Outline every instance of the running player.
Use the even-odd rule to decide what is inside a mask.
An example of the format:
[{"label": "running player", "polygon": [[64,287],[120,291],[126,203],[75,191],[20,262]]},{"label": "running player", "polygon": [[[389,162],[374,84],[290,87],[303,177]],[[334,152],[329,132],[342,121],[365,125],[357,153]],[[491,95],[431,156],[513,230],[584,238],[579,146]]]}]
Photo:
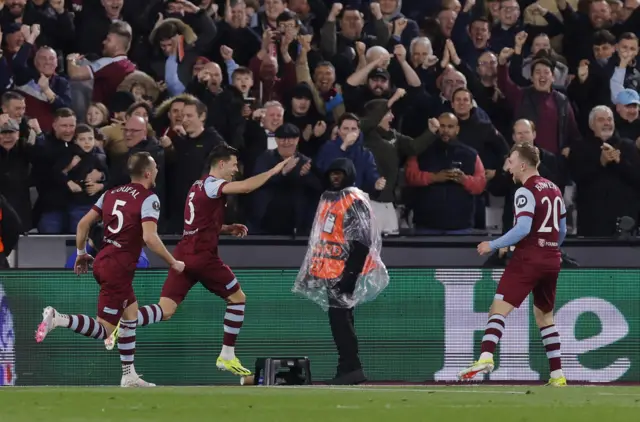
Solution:
[{"label": "running player", "polygon": [[[243,367],[235,355],[235,343],[244,319],[245,303],[245,295],[231,269],[223,263],[218,254],[218,239],[220,234],[229,234],[241,237],[247,235],[247,227],[239,224],[223,225],[227,195],[249,193],[261,187],[272,177],[280,173],[283,169],[290,170],[297,164],[297,159],[286,159],[268,171],[242,181],[231,181],[238,170],[237,150],[225,144],[215,146],[210,155],[210,173],[195,181],[188,193],[184,211],[184,228],[183,237],[174,250],[176,258],[184,261],[187,269],[184,273],[170,269],[162,290],[159,303],[141,307],[138,316],[138,325],[143,326],[171,318],[192,287],[199,282],[208,290],[225,300],[227,304],[224,320],[224,331],[222,351],[216,362],[219,369],[228,371],[240,376],[251,375],[250,371]],[[111,349],[119,336],[122,342],[122,334],[116,331],[104,342],[107,349]]]},{"label": "running player", "polygon": [[93,259],[85,250],[90,227],[102,218],[105,227],[104,247],[97,255],[93,268],[93,274],[100,287],[98,302],[98,315],[96,319],[83,315],[67,315],[58,313],[53,307],[46,307],[43,312],[43,320],[36,333],[36,342],[42,342],[55,327],[68,328],[79,334],[99,340],[105,340],[120,321],[120,335],[119,350],[123,373],[121,381],[121,387],[152,387],[156,385],[142,380],[135,371],[134,360],[138,306],[132,285],[137,262],[144,243],[169,264],[176,275],[184,271],[184,263],[175,259],[167,250],[157,233],[157,223],[160,211],[159,199],[152,191],[158,171],[156,163],[148,152],[138,152],[129,157],[128,166],[131,183],[110,190],[104,193],[88,213],[82,218],[77,227],[76,242],[78,253],[74,269],[77,274],[86,273],[89,265]]},{"label": "running player", "polygon": [[566,386],[566,379],[561,368],[560,337],[554,323],[553,313],[557,280],[561,265],[561,254],[560,247],[566,235],[566,211],[561,191],[554,183],[540,176],[537,170],[540,161],[538,149],[529,142],[513,146],[504,168],[512,174],[515,183],[523,184],[515,193],[514,200],[515,226],[503,236],[493,241],[480,243],[477,248],[479,254],[485,255],[502,248],[515,245],[515,251],[500,280],[490,311],[489,319],[481,345],[481,354],[479,360],[458,374],[460,380],[469,380],[479,373],[490,373],[494,368],[493,354],[504,331],[506,318],[515,307],[519,307],[532,291],[533,295],[535,320],[540,330],[550,367],[550,379],[547,385],[556,386]]}]

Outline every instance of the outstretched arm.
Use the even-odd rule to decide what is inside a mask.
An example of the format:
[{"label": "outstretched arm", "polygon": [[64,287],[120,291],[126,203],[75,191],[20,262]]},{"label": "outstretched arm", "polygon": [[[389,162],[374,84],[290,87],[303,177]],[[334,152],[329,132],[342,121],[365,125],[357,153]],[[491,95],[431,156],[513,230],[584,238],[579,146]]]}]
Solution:
[{"label": "outstretched arm", "polygon": [[510,230],[498,239],[489,242],[492,251],[502,248],[512,246],[516,244],[529,234],[532,226],[532,218],[527,216],[518,218],[516,225]]}]

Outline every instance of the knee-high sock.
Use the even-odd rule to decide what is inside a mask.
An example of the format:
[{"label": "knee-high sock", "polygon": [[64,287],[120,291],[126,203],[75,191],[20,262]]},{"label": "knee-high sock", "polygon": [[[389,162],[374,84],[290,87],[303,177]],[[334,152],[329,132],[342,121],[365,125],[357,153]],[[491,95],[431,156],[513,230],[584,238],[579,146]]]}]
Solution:
[{"label": "knee-high sock", "polygon": [[163,312],[161,307],[157,303],[152,305],[147,305],[139,308],[138,314],[137,325],[140,327],[156,323],[162,321],[163,316]]},{"label": "knee-high sock", "polygon": [[70,315],[58,314],[56,317],[56,323],[63,327],[66,322],[66,328],[68,328],[79,334],[99,340],[104,340],[107,336],[105,327],[94,318],[82,314],[76,315]]},{"label": "knee-high sock", "polygon": [[489,353],[494,354],[496,347],[502,336],[505,328],[505,316],[498,314],[492,314],[489,318],[486,328],[485,333],[482,340],[481,349],[481,353]]},{"label": "knee-high sock", "polygon": [[233,359],[235,356],[235,344],[244,320],[245,303],[229,303],[227,306],[224,318],[224,327],[223,346],[221,356],[225,359]]},{"label": "knee-high sock", "polygon": [[135,372],[134,365],[134,360],[136,340],[136,332],[137,320],[121,320],[120,325],[118,345],[122,367],[123,375],[128,375]]}]

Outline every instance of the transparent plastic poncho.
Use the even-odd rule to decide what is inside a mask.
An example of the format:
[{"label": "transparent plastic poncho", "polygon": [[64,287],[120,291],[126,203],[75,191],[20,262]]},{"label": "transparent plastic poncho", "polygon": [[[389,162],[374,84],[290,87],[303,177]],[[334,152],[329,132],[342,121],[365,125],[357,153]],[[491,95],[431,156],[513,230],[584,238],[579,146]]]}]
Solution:
[{"label": "transparent plastic poncho", "polygon": [[[353,186],[337,192],[327,191],[321,197],[309,239],[308,249],[292,290],[295,293],[314,301],[326,311],[329,307],[350,308],[375,299],[389,284],[389,276],[381,257],[382,238],[367,194]],[[358,242],[369,249],[363,269],[357,277],[353,293],[341,291],[341,282],[345,265],[354,248],[354,242]]]}]

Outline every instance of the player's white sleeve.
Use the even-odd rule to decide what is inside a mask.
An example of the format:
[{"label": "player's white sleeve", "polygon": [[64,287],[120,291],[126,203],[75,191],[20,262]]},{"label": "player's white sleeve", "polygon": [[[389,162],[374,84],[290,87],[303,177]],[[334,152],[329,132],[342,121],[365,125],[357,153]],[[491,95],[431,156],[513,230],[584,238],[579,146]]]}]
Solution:
[{"label": "player's white sleeve", "polygon": [[225,179],[217,179],[210,176],[205,180],[204,185],[205,191],[208,197],[213,199],[218,198],[222,195],[222,189],[223,185],[227,183]]},{"label": "player's white sleeve", "polygon": [[528,189],[524,187],[520,187],[516,192],[514,196],[514,212],[516,221],[520,216],[527,216],[533,218],[534,216],[536,203],[533,193]]},{"label": "player's white sleeve", "polygon": [[101,214],[103,206],[104,200],[104,199],[106,192],[102,194],[92,208],[93,209],[100,214]]},{"label": "player's white sleeve", "polygon": [[94,79],[95,74],[107,66],[113,63],[121,60],[127,57],[119,56],[117,57],[103,57],[89,64],[88,65],[91,75],[91,79]]},{"label": "player's white sleeve", "polygon": [[143,203],[141,209],[141,222],[149,221],[153,221],[157,223],[160,215],[160,203],[159,199],[157,195],[153,194],[146,198]]}]

